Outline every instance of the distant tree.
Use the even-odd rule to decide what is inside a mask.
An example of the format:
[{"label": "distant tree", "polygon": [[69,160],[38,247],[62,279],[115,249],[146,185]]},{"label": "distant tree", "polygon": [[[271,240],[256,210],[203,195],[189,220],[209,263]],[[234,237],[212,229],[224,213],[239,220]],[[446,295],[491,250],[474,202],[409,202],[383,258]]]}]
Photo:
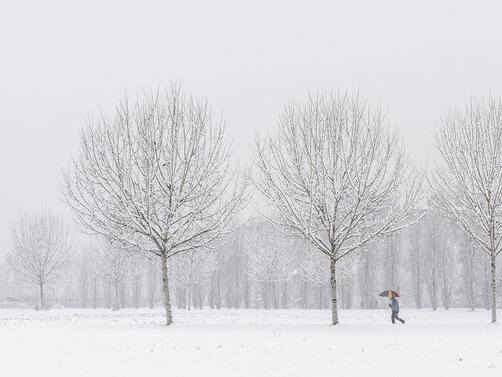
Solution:
[{"label": "distant tree", "polygon": [[224,261],[223,250],[219,247],[215,252],[216,265],[215,269],[212,274],[210,279],[211,281],[210,285],[209,298],[209,303],[211,308],[220,309],[222,304],[222,272]]},{"label": "distant tree", "polygon": [[263,305],[269,310],[273,306],[276,310],[279,306],[278,291],[278,285],[291,279],[292,275],[292,271],[291,267],[294,260],[295,256],[291,249],[291,244],[284,235],[267,222],[258,220],[253,222],[252,231],[247,234],[244,242],[244,246],[246,251],[245,258],[246,272],[250,280],[261,284]]},{"label": "distant tree", "polygon": [[142,262],[138,256],[124,250],[114,245],[103,237],[96,241],[94,249],[91,251],[90,262],[95,272],[104,278],[107,283],[113,286],[115,299],[113,306],[113,310],[119,310],[120,306],[119,293],[119,285],[127,281],[132,281],[138,264]]},{"label": "distant tree", "polygon": [[84,251],[80,253],[74,267],[77,271],[79,277],[78,280],[78,287],[80,299],[81,307],[86,308],[88,304],[88,295],[90,275],[89,270],[89,253]]},{"label": "distant tree", "polygon": [[146,264],[146,271],[148,280],[147,281],[147,297],[148,305],[152,310],[154,307],[155,295],[156,291],[157,281],[158,278],[157,271],[158,258],[151,259],[147,259]]},{"label": "distant tree", "polygon": [[193,287],[209,279],[217,266],[217,257],[213,251],[203,250],[201,251],[191,251],[178,255],[172,259],[172,274],[175,281],[184,287],[187,293],[186,303],[187,302],[188,310],[191,309]]},{"label": "distant tree", "polygon": [[424,248],[423,252],[425,256],[424,261],[426,271],[425,278],[429,294],[429,300],[433,310],[437,310],[439,299],[439,287],[440,276],[443,269],[442,263],[444,262],[443,257],[446,251],[445,232],[443,224],[444,220],[440,215],[437,209],[429,212],[423,221],[425,230],[424,237],[425,237]]},{"label": "distant tree", "polygon": [[388,131],[384,125],[384,118],[379,110],[373,111],[358,97],[345,94],[311,97],[302,105],[289,105],[281,114],[278,134],[258,141],[256,147],[256,164],[258,168],[257,187],[280,214],[278,222],[304,237],[329,258],[332,319],[332,325],[338,324],[336,276],[336,266],[338,261],[377,237],[395,232],[405,226],[417,199],[420,181],[416,176],[396,134]]},{"label": "distant tree", "polygon": [[416,308],[420,310],[423,306],[423,287],[425,280],[426,272],[424,246],[424,241],[428,236],[424,233],[425,221],[426,220],[422,219],[407,229],[408,243],[408,264],[410,272],[412,290]]},{"label": "distant tree", "polygon": [[53,213],[49,212],[33,216],[22,216],[13,227],[11,237],[11,250],[7,257],[7,261],[16,272],[21,279],[29,283],[37,285],[39,289],[39,306],[41,310],[46,308],[44,297],[44,288],[47,284],[56,282],[60,278],[64,268],[70,260],[70,256],[72,251],[72,242],[67,228],[61,220],[57,218]]},{"label": "distant tree", "polygon": [[322,309],[324,300],[323,293],[326,288],[329,287],[330,279],[329,263],[325,260],[329,257],[321,253],[314,253],[310,250],[306,249],[301,254],[301,259],[299,263],[299,268],[298,272],[300,279],[317,287],[319,295],[318,299],[319,305],[319,309]]},{"label": "distant tree", "polygon": [[465,294],[469,303],[471,310],[474,311],[476,305],[475,282],[475,251],[473,247],[467,243],[463,249],[465,254],[462,259],[464,262],[463,267],[465,287]]},{"label": "distant tree", "polygon": [[484,102],[473,101],[463,112],[456,111],[445,117],[435,139],[439,157],[436,162],[435,172],[430,176],[430,182],[433,188],[437,205],[456,222],[460,225],[469,238],[477,243],[480,249],[489,258],[491,279],[491,322],[496,322],[497,291],[496,276],[496,260],[502,249],[502,101],[493,99]]},{"label": "distant tree", "polygon": [[369,246],[363,246],[362,251],[358,253],[360,281],[359,284],[361,299],[361,308],[366,309],[373,309],[377,307],[376,293],[378,293],[376,288],[377,274],[377,264],[375,260],[377,256],[373,253],[368,253]]},{"label": "distant tree", "polygon": [[139,249],[160,259],[166,321],[168,326],[172,321],[172,316],[167,263],[168,259],[178,254],[200,249],[223,237],[229,230],[228,224],[240,207],[247,193],[246,186],[239,178],[237,171],[230,166],[229,150],[224,141],[224,126],[221,120],[214,120],[207,102],[184,96],[178,87],[174,86],[170,91],[143,96],[132,108],[127,102],[118,105],[115,116],[92,119],[82,132],[80,156],[65,174],[65,197],[67,203],[81,223],[92,233],[104,236],[134,252]]},{"label": "distant tree", "polygon": [[[310,250],[313,246],[311,245],[304,245],[300,254],[298,265],[298,274],[300,279],[317,287],[319,295],[318,299],[319,305],[319,309],[323,309],[324,295],[325,289],[330,286],[330,274],[329,263],[327,263],[327,256],[322,253],[315,253]],[[348,280],[352,273],[351,269],[353,262],[350,258],[346,258],[340,262],[337,272],[337,277],[339,281],[344,282]]]},{"label": "distant tree", "polygon": [[478,251],[476,249],[477,245],[465,235],[461,237],[460,260],[462,268],[460,275],[462,279],[461,283],[463,288],[462,290],[468,306],[473,312],[478,304],[479,287],[477,287],[480,281],[480,273],[483,269],[484,265],[480,258],[484,256]]},{"label": "distant tree", "polygon": [[385,238],[385,248],[384,248],[386,257],[383,259],[384,263],[385,280],[386,286],[399,291],[400,289],[399,269],[400,265],[400,252],[401,248],[400,239],[399,235],[394,234]]},{"label": "distant tree", "polygon": [[[453,292],[455,285],[455,278],[457,262],[457,254],[458,245],[457,240],[451,239],[445,242],[445,247],[441,250],[440,257],[440,265],[441,287],[441,296],[444,307],[447,311],[451,307]],[[456,234],[453,230],[452,233]]]}]

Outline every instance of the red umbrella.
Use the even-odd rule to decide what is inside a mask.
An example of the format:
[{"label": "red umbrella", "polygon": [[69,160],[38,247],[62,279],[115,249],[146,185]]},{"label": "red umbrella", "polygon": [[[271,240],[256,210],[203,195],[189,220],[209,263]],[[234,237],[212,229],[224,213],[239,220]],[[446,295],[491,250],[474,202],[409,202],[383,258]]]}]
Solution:
[{"label": "red umbrella", "polygon": [[383,290],[379,295],[379,296],[391,298],[392,297],[400,297],[400,294],[397,292],[393,290]]}]

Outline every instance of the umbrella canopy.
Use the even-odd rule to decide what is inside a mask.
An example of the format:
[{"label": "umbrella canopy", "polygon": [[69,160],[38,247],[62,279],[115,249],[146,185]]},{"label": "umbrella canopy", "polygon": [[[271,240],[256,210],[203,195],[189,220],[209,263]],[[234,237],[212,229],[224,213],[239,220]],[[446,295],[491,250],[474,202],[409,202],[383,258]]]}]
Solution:
[{"label": "umbrella canopy", "polygon": [[391,298],[392,297],[400,297],[399,293],[393,290],[383,290],[379,295],[379,296]]}]

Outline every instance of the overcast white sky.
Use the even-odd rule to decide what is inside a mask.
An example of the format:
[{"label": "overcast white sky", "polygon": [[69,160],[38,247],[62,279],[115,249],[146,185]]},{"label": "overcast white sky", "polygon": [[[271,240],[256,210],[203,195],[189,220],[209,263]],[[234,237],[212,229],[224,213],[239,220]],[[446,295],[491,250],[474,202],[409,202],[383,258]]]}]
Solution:
[{"label": "overcast white sky", "polygon": [[187,92],[208,96],[215,110],[224,114],[239,157],[246,160],[256,130],[272,129],[283,104],[293,97],[300,100],[307,90],[356,89],[373,104],[381,104],[388,114],[390,124],[399,128],[415,156],[422,160],[430,152],[431,134],[442,113],[454,107],[462,107],[473,95],[502,94],[502,4],[496,1],[406,1],[402,0],[330,1],[183,1],[121,0],[43,1],[1,0],[0,6],[0,255],[7,247],[10,226],[20,213],[51,209],[66,216],[59,192],[60,169],[77,149],[78,134],[85,118],[100,107],[108,112],[125,93],[132,97],[143,89],[181,79]]}]

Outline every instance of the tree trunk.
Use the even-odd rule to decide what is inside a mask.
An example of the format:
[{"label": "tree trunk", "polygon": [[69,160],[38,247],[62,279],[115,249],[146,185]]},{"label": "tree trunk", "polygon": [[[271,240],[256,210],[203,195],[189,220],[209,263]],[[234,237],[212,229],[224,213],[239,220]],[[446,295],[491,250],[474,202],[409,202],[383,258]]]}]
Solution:
[{"label": "tree trunk", "polygon": [[492,305],[491,311],[492,317],[492,323],[496,323],[497,322],[496,313],[497,302],[496,297],[496,255],[493,251],[491,257],[491,283]]},{"label": "tree trunk", "polygon": [[203,292],[202,288],[200,284],[197,284],[196,289],[197,295],[198,307],[199,309],[203,309],[203,300],[204,302]]},{"label": "tree trunk", "polygon": [[330,269],[330,279],[331,297],[331,301],[332,321],[332,325],[334,325],[338,324],[337,298],[336,285],[336,260],[333,258],[331,258]]},{"label": "tree trunk", "polygon": [[118,282],[115,282],[114,284],[115,298],[113,310],[115,311],[119,310],[119,286]]},{"label": "tree trunk", "polygon": [[212,310],[213,309],[215,308],[215,274],[214,272],[211,276],[210,281],[210,288],[208,296],[208,300],[209,306]]},{"label": "tree trunk", "polygon": [[134,284],[135,292],[134,290],[135,298],[135,308],[138,309],[140,305],[140,290],[139,277],[136,277],[136,280]]},{"label": "tree trunk", "polygon": [[239,270],[237,267],[235,277],[235,289],[234,293],[235,293],[234,301],[234,305],[235,309],[239,309],[240,300],[239,293]]},{"label": "tree trunk", "polygon": [[270,285],[271,292],[273,303],[273,307],[274,309],[278,309],[278,299],[276,286],[275,282],[271,282]]},{"label": "tree trunk", "polygon": [[110,310],[112,308],[111,297],[111,291],[110,293],[111,287],[109,281],[107,284],[107,306]]},{"label": "tree trunk", "polygon": [[319,304],[318,308],[321,309],[323,309],[323,287],[321,286],[319,286]]},{"label": "tree trunk", "polygon": [[303,282],[302,293],[302,303],[303,309],[307,309],[307,295],[308,285],[307,281],[304,280]]},{"label": "tree trunk", "polygon": [[490,294],[491,288],[491,269],[490,265],[491,263],[491,259],[486,262],[486,264],[484,270],[484,286],[483,293],[484,301],[484,305],[487,310],[490,310],[491,306]]},{"label": "tree trunk", "polygon": [[450,304],[450,292],[449,279],[446,272],[446,268],[445,261],[443,261],[442,271],[443,279],[443,298],[445,310],[449,310]]},{"label": "tree trunk", "polygon": [[119,301],[118,308],[125,308],[129,306],[129,297],[130,289],[126,290],[126,284],[119,284]]},{"label": "tree trunk", "polygon": [[188,311],[192,310],[191,309],[191,285],[188,285]]},{"label": "tree trunk", "polygon": [[416,305],[417,309],[421,309],[422,305],[421,298],[422,298],[421,287],[421,272],[420,259],[418,256],[417,260],[416,273],[417,274],[416,281]]},{"label": "tree trunk", "polygon": [[176,285],[175,292],[176,302],[178,309],[186,309],[186,289],[184,286],[178,285],[177,287]]},{"label": "tree trunk", "polygon": [[265,309],[270,309],[269,296],[269,294],[270,290],[269,285],[271,283],[263,282],[261,288],[262,292],[262,296],[263,306]]},{"label": "tree trunk", "polygon": [[[467,277],[468,281],[469,301],[471,311],[475,311],[475,299],[474,294],[475,296],[474,285],[474,273],[475,275],[474,268],[475,263],[474,258],[474,254],[471,249],[467,249],[468,255],[468,273],[467,271],[468,276]],[[466,248],[471,247],[473,246],[468,245],[467,244]]]},{"label": "tree trunk", "polygon": [[471,310],[474,311],[475,309],[475,301],[474,282],[474,271],[472,271],[474,267],[474,262],[470,262],[472,263],[470,267],[471,271],[470,272],[469,281],[470,301]]},{"label": "tree trunk", "polygon": [[470,282],[470,303],[471,311],[474,311],[475,309],[474,289],[474,283],[472,279]]},{"label": "tree trunk", "polygon": [[157,280],[156,275],[157,277],[157,270],[155,265],[151,263],[149,265],[149,282],[148,297],[150,310],[154,308],[154,304],[155,288]]},{"label": "tree trunk", "polygon": [[436,311],[437,309],[437,286],[436,281],[437,277],[436,276],[436,272],[435,267],[433,267],[432,272],[432,293],[431,302],[433,310]]},{"label": "tree trunk", "polygon": [[202,290],[202,286],[203,285],[199,284],[199,309],[204,309],[204,302],[206,298],[205,297],[205,293],[203,288]]},{"label": "tree trunk", "polygon": [[[219,265],[218,269],[217,278],[216,297],[216,307],[217,309],[221,309],[221,265]],[[228,308],[228,303],[227,306]]]},{"label": "tree trunk", "polygon": [[282,308],[287,309],[288,307],[288,283],[286,282],[283,283],[282,300]]},{"label": "tree trunk", "polygon": [[246,309],[249,309],[251,306],[251,298],[250,296],[251,292],[251,288],[249,280],[246,278],[245,282],[244,295],[244,305]]},{"label": "tree trunk", "polygon": [[97,278],[98,277],[94,276],[94,284],[93,291],[94,289],[93,296],[93,308],[96,309],[97,307]]},{"label": "tree trunk", "polygon": [[40,283],[39,287],[40,295],[40,310],[44,310],[45,306],[44,305],[44,298],[43,283]]},{"label": "tree trunk", "polygon": [[162,253],[161,258],[162,281],[163,281],[164,304],[166,315],[166,325],[170,325],[172,322],[172,313],[170,297],[169,290],[168,273],[167,268],[167,257],[165,253]]}]

